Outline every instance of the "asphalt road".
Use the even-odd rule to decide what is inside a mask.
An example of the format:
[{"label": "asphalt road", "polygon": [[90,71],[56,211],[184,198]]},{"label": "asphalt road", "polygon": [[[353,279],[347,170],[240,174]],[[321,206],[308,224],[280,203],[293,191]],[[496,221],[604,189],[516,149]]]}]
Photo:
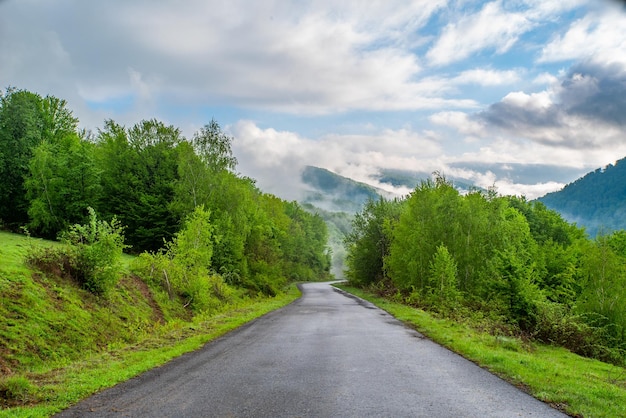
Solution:
[{"label": "asphalt road", "polygon": [[59,417],[367,417],[563,417],[564,415],[459,356],[441,347],[408,328],[383,311],[360,299],[346,296],[325,283],[303,284],[303,298],[280,310],[271,313],[207,345],[203,349],[183,356],[163,366],[94,396],[61,413]]}]

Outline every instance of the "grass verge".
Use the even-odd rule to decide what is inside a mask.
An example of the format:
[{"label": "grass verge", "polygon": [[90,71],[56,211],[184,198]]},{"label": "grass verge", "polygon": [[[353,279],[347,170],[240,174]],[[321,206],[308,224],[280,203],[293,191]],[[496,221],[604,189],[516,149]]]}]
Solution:
[{"label": "grass verge", "polygon": [[[176,357],[199,348],[204,344],[256,318],[281,307],[298,298],[300,294],[295,284],[285,293],[273,298],[239,295],[226,304],[206,314],[191,315],[176,300],[172,301],[165,292],[150,288],[139,279],[126,274],[107,298],[97,297],[66,278],[48,276],[39,271],[30,269],[24,262],[25,255],[35,247],[57,247],[58,243],[0,231],[0,417],[46,417],[64,409],[90,395],[164,363]],[[127,274],[134,257],[124,255],[123,267]]]},{"label": "grass verge", "polygon": [[129,379],[145,371],[161,365],[182,354],[196,350],[208,342],[254,319],[288,304],[297,299],[301,295],[294,284],[288,292],[275,297],[247,301],[218,315],[207,317],[198,317],[192,322],[174,321],[162,326],[140,343],[92,355],[87,358],[57,369],[16,377],[11,384],[15,391],[32,400],[32,405],[0,410],[0,417],[47,417],[97,392]]},{"label": "grass verge", "polygon": [[439,319],[422,310],[392,302],[359,289],[344,285],[337,285],[339,288],[371,302],[434,341],[448,348],[508,381],[539,399],[572,416],[581,417],[626,417],[626,369],[576,355],[563,348],[527,342],[509,337],[495,336],[488,333],[475,330],[467,325],[444,319]]}]

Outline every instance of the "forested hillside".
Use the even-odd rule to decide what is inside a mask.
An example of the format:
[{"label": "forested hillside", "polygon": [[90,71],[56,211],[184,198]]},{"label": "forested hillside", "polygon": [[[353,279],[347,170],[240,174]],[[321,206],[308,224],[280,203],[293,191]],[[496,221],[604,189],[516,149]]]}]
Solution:
[{"label": "forested hillside", "polygon": [[[225,134],[214,120],[186,139],[178,128],[153,119],[143,120],[128,128],[109,119],[95,132],[78,130],[78,121],[64,100],[23,90],[7,89],[0,97],[0,228],[6,230],[0,236],[0,408],[49,402],[62,406],[71,401],[62,395],[73,378],[72,365],[94,355],[103,356],[115,350],[127,351],[156,340],[169,347],[171,341],[178,341],[177,329],[199,337],[224,320],[211,321],[216,314],[248,317],[248,306],[260,313],[282,300],[290,282],[330,279],[331,254],[325,220],[317,214],[257,189],[254,180],[238,175],[231,145],[234,139]],[[74,396],[85,396],[99,387],[98,381],[73,388]],[[49,385],[49,372],[64,378],[60,387]],[[158,361],[143,361],[140,355],[135,361],[155,365]],[[56,240],[48,244],[33,237]]]},{"label": "forested hillside", "polygon": [[352,232],[346,237],[348,278],[352,284],[377,290],[397,300],[455,318],[474,318],[478,326],[505,334],[516,334],[547,343],[562,345],[580,354],[624,365],[626,358],[626,232],[621,231],[593,240],[588,239],[583,230],[567,222],[556,212],[537,201],[529,202],[522,198],[498,196],[494,191],[476,191],[462,195],[442,176],[433,181],[424,181],[405,199],[371,201],[354,219]]},{"label": "forested hillside", "polygon": [[73,224],[84,224],[90,220],[90,207],[99,219],[109,223],[115,219],[123,230],[124,244],[129,253],[156,252],[166,248],[187,221],[193,222],[196,216],[201,218],[213,251],[206,261],[211,271],[222,276],[231,284],[270,294],[275,292],[289,280],[310,280],[327,276],[330,264],[326,246],[327,234],[324,221],[318,216],[305,211],[295,202],[287,202],[258,190],[253,180],[236,175],[236,161],[231,152],[232,139],[222,132],[217,122],[213,120],[195,133],[192,138],[185,138],[178,128],[153,119],[141,121],[128,128],[108,119],[96,133],[77,130],[78,122],[64,100],[21,90],[9,89],[0,98],[0,219],[4,228],[15,231],[25,228],[36,237],[55,238]]},{"label": "forested hillside", "polygon": [[360,210],[367,201],[371,199],[376,199],[384,192],[366,184],[355,181],[319,167],[306,166],[301,175],[302,181],[309,189],[305,194],[302,201],[329,211],[355,213]]},{"label": "forested hillside", "polygon": [[542,202],[548,207],[561,213],[564,218],[585,228],[590,237],[594,237],[599,233],[609,233],[616,230],[626,229],[626,158],[615,163],[589,173],[572,183],[565,186],[562,190],[548,194],[538,200]]}]

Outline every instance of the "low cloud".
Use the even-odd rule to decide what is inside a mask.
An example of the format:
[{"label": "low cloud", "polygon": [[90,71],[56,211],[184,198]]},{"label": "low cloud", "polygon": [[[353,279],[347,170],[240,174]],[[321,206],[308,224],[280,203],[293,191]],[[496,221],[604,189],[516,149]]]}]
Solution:
[{"label": "low cloud", "polygon": [[[235,138],[234,151],[239,161],[242,174],[255,178],[262,189],[288,199],[300,199],[308,189],[301,181],[300,176],[303,168],[308,165],[324,168],[339,174],[384,190],[392,195],[405,196],[410,190],[405,187],[396,187],[380,181],[381,168],[424,173],[441,172],[448,177],[464,180],[484,189],[495,186],[500,193],[522,195],[532,199],[556,190],[586,171],[581,168],[564,169],[553,156],[544,155],[543,165],[527,164],[526,148],[507,141],[497,141],[477,152],[469,152],[458,155],[446,155],[439,140],[407,129],[395,130],[385,130],[367,135],[330,135],[315,139],[305,138],[291,132],[260,128],[252,121],[241,121],[228,128]],[[562,156],[571,163],[581,156],[572,151],[570,156]],[[541,181],[542,177],[561,178],[563,181]],[[513,161],[512,165],[494,164],[493,161]],[[449,121],[460,114],[446,115]]]},{"label": "low cloud", "polygon": [[263,190],[294,199],[300,198],[303,187],[299,179],[302,169],[308,165],[324,168],[346,177],[382,188],[392,193],[405,194],[406,189],[396,189],[377,180],[381,168],[389,168],[431,172],[441,168],[442,163],[440,157],[443,152],[437,139],[406,129],[392,130],[386,129],[367,135],[327,135],[316,139],[304,138],[292,132],[260,128],[252,121],[240,121],[228,129],[235,139],[233,149],[239,161],[242,174],[256,178]]}]

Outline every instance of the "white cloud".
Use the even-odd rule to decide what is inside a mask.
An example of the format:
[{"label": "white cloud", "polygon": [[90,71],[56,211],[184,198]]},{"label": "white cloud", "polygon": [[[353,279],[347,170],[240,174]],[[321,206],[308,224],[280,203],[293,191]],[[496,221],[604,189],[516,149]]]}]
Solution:
[{"label": "white cloud", "polygon": [[554,62],[570,60],[582,60],[592,58],[602,61],[626,63],[626,14],[612,8],[608,8],[601,11],[590,13],[572,23],[564,35],[557,35],[544,47],[538,60],[540,62]]},{"label": "white cloud", "polygon": [[311,165],[327,169],[344,176],[376,186],[386,187],[391,191],[395,189],[380,184],[375,179],[381,168],[389,168],[428,172],[441,168],[441,157],[443,151],[437,141],[429,137],[407,129],[392,130],[384,129],[369,135],[329,135],[316,139],[304,138],[292,132],[259,128],[253,121],[240,121],[229,128],[235,138],[233,149],[238,160],[242,174],[256,178],[264,190],[282,195],[294,198],[301,192],[300,172],[304,166]]},{"label": "white cloud", "polygon": [[406,48],[413,33],[443,2],[372,2],[367,5],[355,2],[337,4],[333,2],[271,2],[255,3],[236,1],[217,6],[195,1],[181,5],[176,2],[136,2],[120,4],[116,24],[119,31],[126,34],[129,43],[121,48],[132,48],[143,62],[143,66],[129,65],[145,75],[157,74],[164,82],[161,93],[178,96],[180,100],[191,101],[231,102],[246,107],[290,113],[305,113],[320,114],[351,109],[382,110],[436,108],[444,106],[465,107],[474,103],[467,100],[447,100],[431,95],[432,89],[415,79],[421,70],[417,57]]},{"label": "white cloud", "polygon": [[[201,0],[155,2],[150,0],[93,2],[66,0],[56,4],[31,0],[0,2],[0,82],[66,99],[84,126],[94,128],[108,117],[127,125],[152,116],[173,124],[187,123],[183,130],[202,125],[213,111],[226,118],[236,139],[234,148],[244,173],[258,179],[264,190],[276,193],[299,187],[299,170],[308,163],[375,184],[375,175],[380,166],[420,171],[449,170],[485,185],[491,180],[503,190],[526,190],[532,194],[562,183],[548,180],[534,184],[483,169],[471,170],[449,166],[466,162],[562,165],[566,167],[598,167],[626,155],[624,103],[626,48],[626,14],[595,0],[448,1],[444,0],[345,0],[281,0],[209,2]],[[269,127],[282,122],[289,130]],[[554,73],[559,62],[564,62],[559,74]],[[486,109],[481,103],[494,103]]]},{"label": "white cloud", "polygon": [[541,85],[545,85],[549,87],[556,85],[558,82],[558,78],[554,75],[550,73],[545,72],[536,76],[532,81],[533,84]]},{"label": "white cloud", "polygon": [[447,25],[433,47],[428,52],[426,56],[432,65],[443,65],[463,60],[478,51],[489,48],[494,49],[498,53],[504,53],[512,47],[521,35],[533,27],[533,23],[526,18],[522,12],[509,12],[503,9],[501,1],[494,1],[486,4],[478,13],[463,16],[456,21]]},{"label": "white cloud", "polygon": [[581,6],[587,3],[593,3],[598,0],[569,0],[565,1],[561,0],[525,0],[523,1],[528,7],[527,16],[532,19],[538,19],[551,20],[558,19],[561,14],[563,13]]},{"label": "white cloud", "polygon": [[508,93],[501,101],[504,104],[539,111],[546,109],[553,105],[553,101],[549,92],[548,91],[544,91],[536,93],[527,94],[522,91]]},{"label": "white cloud", "polygon": [[499,70],[476,68],[461,72],[459,75],[451,79],[450,82],[457,84],[476,84],[486,86],[493,86],[513,84],[521,79],[518,71],[512,70]]},{"label": "white cloud", "polygon": [[465,135],[476,136],[483,136],[485,128],[481,121],[470,117],[467,113],[461,112],[449,111],[447,112],[440,112],[430,116],[430,121],[435,124],[452,128]]}]

